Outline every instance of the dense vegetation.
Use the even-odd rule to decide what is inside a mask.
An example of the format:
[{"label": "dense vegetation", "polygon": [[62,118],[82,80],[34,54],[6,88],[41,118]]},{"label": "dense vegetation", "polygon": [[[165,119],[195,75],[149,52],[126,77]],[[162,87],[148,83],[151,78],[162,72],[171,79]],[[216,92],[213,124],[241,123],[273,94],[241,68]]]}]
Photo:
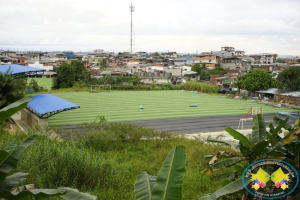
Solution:
[{"label": "dense vegetation", "polygon": [[[238,144],[218,139],[208,139],[209,142],[222,143],[237,148],[240,152],[239,154],[235,154],[222,151],[211,155],[212,160],[209,167],[201,173],[207,175],[219,171],[223,171],[223,174],[217,176],[219,180],[224,179],[223,185],[225,186],[212,194],[205,195],[207,200],[214,200],[231,193],[232,199],[238,199],[249,200],[254,199],[254,193],[250,194],[243,186],[243,177],[247,186],[251,187],[254,183],[253,176],[248,178],[242,176],[248,166],[262,159],[276,159],[277,162],[284,161],[295,167],[294,171],[299,171],[300,162],[299,158],[300,154],[300,138],[299,119],[294,126],[288,124],[289,118],[282,120],[276,117],[272,118],[277,125],[274,127],[272,123],[269,124],[269,131],[267,131],[263,115],[259,114],[253,118],[252,133],[246,136],[228,127],[225,130],[232,136],[240,142]],[[300,186],[291,180],[290,179],[288,188],[295,188],[289,192],[285,191],[283,197],[277,199],[286,199],[295,200],[299,199]],[[273,189],[276,186],[268,185],[267,187],[263,186],[257,190],[253,190],[258,196],[262,193],[273,194],[280,192]],[[266,166],[260,166],[265,170],[274,172],[278,167],[273,168]],[[282,128],[283,128],[287,131],[284,137],[279,136]],[[223,156],[226,158],[214,163],[219,155],[219,159]],[[228,172],[228,167],[232,166],[235,168]],[[254,171],[252,167],[253,172],[257,172],[258,168]],[[268,179],[264,181],[267,183]],[[264,196],[266,199],[268,196]]]},{"label": "dense vegetation", "polygon": [[279,74],[276,80],[276,86],[281,89],[285,88],[287,90],[293,91],[297,91],[299,90],[300,82],[300,68],[298,67],[287,67]]},{"label": "dense vegetation", "polygon": [[74,60],[70,64],[66,63],[62,63],[56,70],[56,71],[58,74],[58,83],[60,88],[66,88],[71,87],[73,86],[75,82],[82,82],[87,84],[90,80],[90,76],[89,73],[84,66],[84,65],[82,62]]},{"label": "dense vegetation", "polygon": [[[45,188],[55,188],[59,186],[64,186],[78,188],[79,190],[89,192],[103,199],[133,199],[135,194],[133,190],[136,176],[145,171],[153,175],[157,174],[168,152],[176,145],[182,145],[186,146],[187,158],[186,173],[183,184],[183,199],[195,199],[205,193],[213,191],[220,187],[220,182],[210,182],[208,177],[201,176],[199,172],[207,166],[204,155],[224,149],[231,150],[225,146],[206,144],[200,139],[192,140],[182,138],[162,132],[157,132],[152,129],[144,128],[128,124],[109,124],[102,126],[98,123],[93,125],[89,124],[82,126],[83,130],[77,134],[72,134],[73,139],[76,138],[79,142],[65,141],[61,142],[50,139],[44,136],[39,136],[34,144],[25,151],[20,161],[16,171],[30,172],[26,183],[34,183]],[[1,129],[0,149],[8,144],[14,142],[19,143],[29,136],[22,134],[10,135]],[[37,133],[47,134],[51,132],[38,130]],[[83,133],[90,133],[84,136]],[[71,137],[69,134],[64,136]]]},{"label": "dense vegetation", "polygon": [[190,90],[206,93],[218,93],[219,88],[218,86],[210,85],[203,83],[191,81],[188,82],[183,84],[181,84],[181,87],[186,90]]},{"label": "dense vegetation", "polygon": [[197,75],[199,75],[201,80],[209,80],[211,74],[216,75],[223,75],[227,73],[224,68],[221,67],[221,64],[217,64],[213,70],[210,70],[207,68],[205,63],[202,63],[201,67],[199,63],[197,63],[192,66],[191,71],[197,72],[196,76]]},{"label": "dense vegetation", "polygon": [[[136,84],[115,84],[111,85],[111,89],[114,90],[135,90],[140,91],[161,90],[191,90],[206,93],[218,93],[218,87],[216,86],[194,81],[187,81],[189,82],[178,85],[174,85],[170,83],[165,83],[158,85],[154,83],[150,85]],[[89,91],[89,87],[87,87],[85,83],[75,82],[74,86],[69,88],[62,88],[50,91],[50,93],[53,92],[74,92],[85,91]],[[100,85],[104,84],[109,84],[108,82],[96,81],[98,82],[93,82],[93,84]],[[116,81],[118,77],[108,77],[107,80],[111,80]],[[101,88],[96,88],[92,90],[99,91],[104,90]]]},{"label": "dense vegetation", "polygon": [[16,79],[14,79],[11,75],[10,77],[11,72],[10,69],[8,71],[3,73],[1,71],[0,74],[0,109],[24,97],[25,93],[26,85],[26,81],[24,78]]},{"label": "dense vegetation", "polygon": [[256,69],[249,71],[247,74],[242,76],[242,75],[237,76],[237,78],[235,82],[232,86],[235,87],[237,87],[239,90],[243,88],[251,92],[254,92],[260,90],[266,90],[266,89],[274,87],[275,83],[273,82],[275,82],[271,75],[268,71],[260,69]]},{"label": "dense vegetation", "polygon": [[272,76],[265,70],[259,69],[255,69],[250,71],[245,75],[243,82],[243,88],[247,90],[253,92],[260,90],[266,90],[274,86],[274,82]]}]

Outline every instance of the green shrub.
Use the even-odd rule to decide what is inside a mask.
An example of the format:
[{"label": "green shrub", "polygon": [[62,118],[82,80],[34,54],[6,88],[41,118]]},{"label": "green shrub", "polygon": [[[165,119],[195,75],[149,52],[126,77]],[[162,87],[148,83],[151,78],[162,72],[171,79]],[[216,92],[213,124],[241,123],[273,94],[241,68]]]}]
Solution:
[{"label": "green shrub", "polygon": [[182,88],[186,90],[190,90],[206,93],[218,93],[219,89],[218,86],[211,85],[203,83],[192,81],[188,81],[188,82],[181,85]]},{"label": "green shrub", "polygon": [[[166,142],[160,139],[167,139],[174,138],[174,135],[164,132],[158,132],[151,128],[145,128],[137,125],[124,123],[107,123],[102,125],[95,123],[85,124],[85,125],[81,126],[81,131],[76,134],[80,144],[81,145],[88,148],[92,148],[96,150],[104,151],[119,150],[125,148],[126,146],[130,146],[130,148],[134,149],[138,143],[142,143],[149,139],[157,142],[156,147],[161,146],[160,144]],[[84,136],[81,132],[85,132]]]}]

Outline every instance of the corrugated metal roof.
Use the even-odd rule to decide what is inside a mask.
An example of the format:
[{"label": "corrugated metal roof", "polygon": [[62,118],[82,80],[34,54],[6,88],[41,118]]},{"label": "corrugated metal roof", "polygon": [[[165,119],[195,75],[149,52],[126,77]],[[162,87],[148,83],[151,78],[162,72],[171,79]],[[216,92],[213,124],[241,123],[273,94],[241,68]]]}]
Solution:
[{"label": "corrugated metal roof", "polygon": [[277,88],[268,88],[270,89],[257,91],[255,92],[266,94],[278,94],[279,93]]},{"label": "corrugated metal roof", "polygon": [[9,65],[0,65],[0,72],[5,73],[10,67],[10,69],[12,73],[10,74],[15,74],[31,72],[42,71],[46,71],[46,69],[43,69],[31,67],[30,67],[16,64],[13,64]]},{"label": "corrugated metal roof", "polygon": [[296,97],[300,97],[300,92],[290,92],[281,94],[279,95],[289,96]]},{"label": "corrugated metal roof", "polygon": [[64,111],[73,109],[80,108],[80,106],[63,99],[50,94],[44,94],[42,95],[37,95],[33,96],[33,99],[28,103],[27,108],[29,110],[36,115],[41,118],[47,118],[53,115]]}]

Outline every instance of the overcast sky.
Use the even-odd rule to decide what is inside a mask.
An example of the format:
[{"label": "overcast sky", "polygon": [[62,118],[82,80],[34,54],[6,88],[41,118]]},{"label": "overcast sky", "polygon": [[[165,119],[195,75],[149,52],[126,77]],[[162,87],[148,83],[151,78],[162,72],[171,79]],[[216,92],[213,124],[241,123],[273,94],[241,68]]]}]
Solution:
[{"label": "overcast sky", "polygon": [[[246,54],[259,53],[277,53],[281,55],[300,55],[300,0],[294,0],[180,0],[141,0],[132,2],[136,6],[133,14],[134,26],[134,51],[161,52],[174,51],[182,53],[191,53],[207,51],[218,51],[223,46],[233,46],[237,50],[245,50]],[[94,49],[103,49],[107,51],[121,52],[130,50],[130,17],[129,6],[131,1],[123,0],[97,0],[0,0],[0,49],[21,50],[43,50],[52,51],[57,50],[90,51]]]}]

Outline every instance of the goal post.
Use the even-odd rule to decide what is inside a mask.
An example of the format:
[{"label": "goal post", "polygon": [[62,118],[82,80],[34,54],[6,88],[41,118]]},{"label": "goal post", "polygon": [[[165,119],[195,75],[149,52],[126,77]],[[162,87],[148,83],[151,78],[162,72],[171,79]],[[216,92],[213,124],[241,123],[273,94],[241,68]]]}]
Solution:
[{"label": "goal post", "polygon": [[245,117],[245,119],[248,119],[250,116],[259,114],[263,114],[263,107],[251,107]]},{"label": "goal post", "polygon": [[252,113],[252,115],[263,114],[263,107],[251,107]]},{"label": "goal post", "polygon": [[109,84],[107,85],[91,85],[89,89],[90,93],[94,93],[105,92],[111,92],[111,85]]},{"label": "goal post", "polygon": [[243,130],[243,126],[244,122],[246,122],[250,120],[253,120],[253,118],[249,118],[250,116],[259,114],[263,114],[263,107],[251,107],[245,117],[245,118],[240,119],[238,127],[239,130],[240,128],[240,124]]}]

